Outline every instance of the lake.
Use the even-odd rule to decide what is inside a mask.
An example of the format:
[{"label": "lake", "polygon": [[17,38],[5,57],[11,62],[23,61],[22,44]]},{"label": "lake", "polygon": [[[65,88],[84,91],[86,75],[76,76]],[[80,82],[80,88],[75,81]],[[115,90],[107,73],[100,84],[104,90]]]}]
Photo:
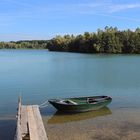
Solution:
[{"label": "lake", "polygon": [[140,91],[140,55],[117,55],[95,54],[66,53],[58,52],[49,52],[46,50],[0,50],[0,140],[11,140],[14,134],[16,122],[15,117],[17,109],[17,104],[18,96],[21,95],[24,104],[40,104],[49,99],[56,98],[97,95],[107,95],[112,97],[113,99],[112,103],[106,108],[93,112],[89,112],[77,114],[60,114],[51,106],[41,109],[41,111],[48,136],[52,140],[88,140],[92,139],[101,140],[127,140],[125,139],[135,140],[140,139]]}]

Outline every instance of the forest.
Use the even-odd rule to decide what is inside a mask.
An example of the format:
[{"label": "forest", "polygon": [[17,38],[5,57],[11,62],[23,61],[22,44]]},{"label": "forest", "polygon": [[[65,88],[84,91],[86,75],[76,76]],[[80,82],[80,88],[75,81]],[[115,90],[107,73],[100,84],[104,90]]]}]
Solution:
[{"label": "forest", "polygon": [[50,51],[72,52],[85,53],[115,53],[113,54],[122,53],[130,53],[139,54],[140,52],[140,28],[136,28],[135,30],[126,29],[128,30],[118,30],[117,27],[110,27],[106,26],[103,30],[99,29],[95,32],[89,33],[91,32],[85,32],[84,34],[76,35],[66,35],[62,36],[58,35],[55,37],[49,40],[33,40],[29,41],[29,40],[18,41],[4,42],[0,42],[0,48],[3,49],[21,49],[25,48],[32,49],[47,49]]}]

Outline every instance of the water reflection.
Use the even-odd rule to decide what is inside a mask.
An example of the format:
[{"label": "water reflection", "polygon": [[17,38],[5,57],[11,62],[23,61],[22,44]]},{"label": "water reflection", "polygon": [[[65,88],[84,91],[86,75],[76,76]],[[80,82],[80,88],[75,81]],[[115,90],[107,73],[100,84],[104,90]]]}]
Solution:
[{"label": "water reflection", "polygon": [[13,140],[14,139],[16,124],[16,120],[12,119],[11,120],[6,118],[7,119],[1,120],[0,118],[0,140]]},{"label": "water reflection", "polygon": [[100,116],[104,116],[112,114],[111,110],[107,107],[105,107],[101,109],[100,110],[87,112],[83,113],[73,114],[68,114],[57,111],[48,121],[47,123],[50,124],[65,123],[69,122],[78,121],[89,119],[95,118]]},{"label": "water reflection", "polygon": [[0,115],[0,121],[5,120],[3,121],[12,120],[16,120],[16,116],[14,115]]}]

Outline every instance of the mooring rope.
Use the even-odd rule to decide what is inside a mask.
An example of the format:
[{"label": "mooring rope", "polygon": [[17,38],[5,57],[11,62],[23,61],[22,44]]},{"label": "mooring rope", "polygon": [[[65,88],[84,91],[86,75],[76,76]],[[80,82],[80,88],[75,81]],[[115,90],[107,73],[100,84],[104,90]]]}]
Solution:
[{"label": "mooring rope", "polygon": [[43,106],[39,106],[39,108],[45,108],[49,105],[47,104]]},{"label": "mooring rope", "polygon": [[47,99],[46,101],[39,105],[39,108],[43,108],[47,107],[49,103]]}]

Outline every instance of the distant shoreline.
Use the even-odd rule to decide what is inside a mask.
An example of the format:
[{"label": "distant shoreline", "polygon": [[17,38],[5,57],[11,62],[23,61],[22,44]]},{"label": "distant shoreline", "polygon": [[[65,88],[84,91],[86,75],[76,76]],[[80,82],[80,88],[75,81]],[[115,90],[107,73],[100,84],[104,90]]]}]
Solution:
[{"label": "distant shoreline", "polygon": [[93,32],[93,33],[86,32],[82,35],[78,35],[76,36],[72,35],[56,36],[56,37],[49,40],[33,40],[29,41],[29,40],[19,41],[13,42],[15,41],[7,42],[0,42],[0,49],[48,49],[49,51],[66,52],[84,53],[95,54],[97,53],[102,54],[140,54],[140,28],[137,28],[134,32],[129,29],[121,31],[116,28],[106,26],[104,30],[98,29],[97,32]]}]

